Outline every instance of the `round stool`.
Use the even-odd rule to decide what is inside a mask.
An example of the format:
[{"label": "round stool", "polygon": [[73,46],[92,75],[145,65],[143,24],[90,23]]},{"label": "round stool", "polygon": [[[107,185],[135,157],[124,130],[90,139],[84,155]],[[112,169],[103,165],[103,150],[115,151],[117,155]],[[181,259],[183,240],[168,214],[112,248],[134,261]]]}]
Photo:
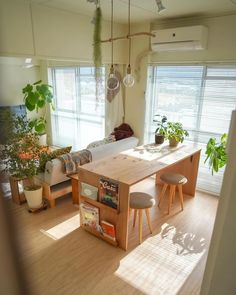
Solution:
[{"label": "round stool", "polygon": [[146,193],[142,192],[134,192],[130,194],[130,208],[134,210],[134,214],[133,227],[135,227],[136,218],[137,216],[137,212],[139,212],[139,239],[140,245],[142,242],[142,211],[145,210],[146,215],[148,223],[149,228],[151,233],[152,233],[152,229],[150,217],[150,208],[154,206],[155,204],[155,199],[150,195]]},{"label": "round stool", "polygon": [[166,188],[167,190],[168,184],[170,187],[169,196],[168,213],[169,215],[171,204],[174,202],[175,198],[175,194],[176,186],[178,187],[179,197],[182,211],[183,209],[183,198],[182,187],[186,182],[187,184],[187,178],[184,176],[180,174],[174,173],[165,173],[160,176],[160,178],[164,183],[164,185],[161,192],[159,200],[158,207],[160,207],[160,204],[165,194]]}]

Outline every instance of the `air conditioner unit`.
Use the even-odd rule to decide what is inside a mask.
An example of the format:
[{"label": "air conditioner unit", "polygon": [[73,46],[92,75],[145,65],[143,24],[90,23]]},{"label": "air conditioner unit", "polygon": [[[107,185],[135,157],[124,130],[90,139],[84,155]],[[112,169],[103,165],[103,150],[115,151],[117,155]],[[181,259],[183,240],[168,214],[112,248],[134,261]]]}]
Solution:
[{"label": "air conditioner unit", "polygon": [[177,28],[157,30],[151,32],[156,36],[151,38],[151,45],[152,51],[176,51],[183,50],[181,51],[194,50],[201,50],[206,49],[207,45],[207,41],[208,29],[207,27],[198,25],[198,26],[177,27]]}]

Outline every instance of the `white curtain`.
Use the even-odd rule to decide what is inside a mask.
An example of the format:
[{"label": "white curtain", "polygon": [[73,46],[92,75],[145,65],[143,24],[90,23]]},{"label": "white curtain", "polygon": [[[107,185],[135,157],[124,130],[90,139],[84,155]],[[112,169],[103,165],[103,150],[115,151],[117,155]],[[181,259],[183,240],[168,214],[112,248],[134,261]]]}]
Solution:
[{"label": "white curtain", "polygon": [[[110,134],[114,129],[116,127],[123,123],[124,113],[123,98],[122,91],[122,87],[120,87],[120,89],[111,102],[109,102],[106,98],[106,112],[105,119],[106,117],[105,124],[105,132],[106,136]],[[120,72],[118,67],[117,65],[115,69],[119,71]],[[121,80],[120,83],[122,83]]]}]

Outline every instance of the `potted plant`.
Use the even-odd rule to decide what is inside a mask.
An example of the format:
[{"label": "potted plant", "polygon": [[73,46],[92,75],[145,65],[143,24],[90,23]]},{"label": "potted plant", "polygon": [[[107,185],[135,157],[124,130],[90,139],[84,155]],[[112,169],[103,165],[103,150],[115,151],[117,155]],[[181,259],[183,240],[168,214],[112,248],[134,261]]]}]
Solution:
[{"label": "potted plant", "polygon": [[182,143],[185,137],[189,135],[189,133],[184,129],[182,124],[178,122],[168,122],[167,125],[165,136],[169,141],[169,145],[172,147],[176,147],[180,141]]},{"label": "potted plant", "polygon": [[42,187],[36,184],[34,178],[39,172],[39,166],[40,158],[44,153],[48,153],[46,149],[39,145],[38,140],[37,134],[32,132],[29,126],[29,122],[26,118],[26,116],[19,116],[13,115],[11,123],[12,122],[14,129],[13,133],[9,135],[8,141],[4,146],[2,153],[6,169],[9,172],[11,176],[24,181],[24,192],[29,208],[40,208],[42,205]]},{"label": "potted plant", "polygon": [[219,142],[217,142],[216,138],[210,138],[207,144],[205,153],[207,156],[204,162],[204,163],[208,161],[209,161],[209,167],[211,170],[212,174],[212,176],[214,172],[218,172],[220,168],[224,167],[226,165],[227,159],[226,146],[228,137],[226,133],[222,135]]},{"label": "potted plant", "polygon": [[44,83],[40,80],[32,84],[27,84],[22,90],[23,95],[24,93],[24,99],[25,105],[28,111],[34,111],[38,112],[40,108],[43,112],[43,116],[39,118],[33,119],[29,121],[29,125],[32,130],[38,135],[42,145],[46,145],[46,112],[47,110],[46,105],[48,104],[54,109],[53,103],[52,98],[53,100],[53,95],[51,90],[52,86],[49,85]]},{"label": "potted plant", "polygon": [[160,119],[154,119],[153,122],[157,123],[157,127],[155,131],[155,143],[158,144],[162,144],[164,141],[166,132],[167,124],[167,118],[166,116],[162,116],[158,114],[154,116],[156,117],[160,117]]}]

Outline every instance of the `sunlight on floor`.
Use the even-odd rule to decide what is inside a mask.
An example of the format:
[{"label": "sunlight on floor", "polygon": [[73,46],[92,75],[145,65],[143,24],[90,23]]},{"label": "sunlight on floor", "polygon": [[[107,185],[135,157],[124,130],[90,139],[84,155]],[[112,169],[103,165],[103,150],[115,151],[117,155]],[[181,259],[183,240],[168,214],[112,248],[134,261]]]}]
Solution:
[{"label": "sunlight on floor", "polygon": [[128,255],[120,261],[120,265],[115,274],[120,278],[146,294],[159,294],[172,295],[177,293],[202,257],[206,249],[206,244],[205,239],[198,237],[192,233],[185,233],[178,231],[175,227],[168,224],[162,224],[162,232],[148,239],[135,249]]},{"label": "sunlight on floor", "polygon": [[44,234],[53,239],[56,240],[60,239],[71,233],[73,231],[80,227],[80,221],[79,214],[76,215],[57,225],[53,227],[48,230],[41,229],[40,231]]}]

